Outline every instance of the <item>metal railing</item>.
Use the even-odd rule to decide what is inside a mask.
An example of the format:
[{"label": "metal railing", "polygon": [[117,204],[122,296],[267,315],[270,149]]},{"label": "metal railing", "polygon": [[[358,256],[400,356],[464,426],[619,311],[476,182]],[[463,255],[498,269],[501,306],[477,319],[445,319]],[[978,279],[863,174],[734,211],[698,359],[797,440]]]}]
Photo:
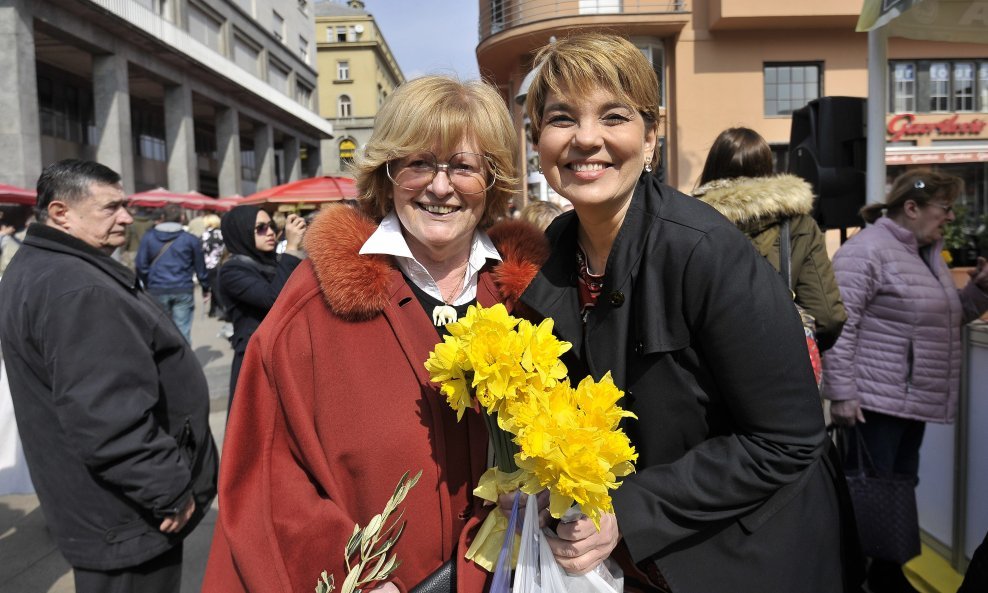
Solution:
[{"label": "metal railing", "polygon": [[479,22],[479,36],[481,40],[508,29],[536,22],[576,16],[662,14],[673,14],[687,12],[686,2],[673,0],[488,0],[485,7],[481,8]]}]

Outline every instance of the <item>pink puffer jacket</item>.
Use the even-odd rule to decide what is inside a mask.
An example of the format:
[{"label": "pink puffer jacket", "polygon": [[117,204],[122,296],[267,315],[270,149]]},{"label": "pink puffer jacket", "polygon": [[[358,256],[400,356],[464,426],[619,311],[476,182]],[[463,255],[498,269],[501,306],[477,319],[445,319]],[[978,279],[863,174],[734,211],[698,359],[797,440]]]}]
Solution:
[{"label": "pink puffer jacket", "polygon": [[949,271],[941,256],[939,242],[932,246],[932,271],[921,258],[914,233],[884,216],[851,238],[834,254],[833,267],[848,316],[843,332],[833,348],[824,355],[823,394],[832,401],[858,399],[863,408],[899,417],[939,423],[952,423],[956,413],[961,361],[961,327],[988,309],[988,296],[972,283],[960,290],[956,289]]}]

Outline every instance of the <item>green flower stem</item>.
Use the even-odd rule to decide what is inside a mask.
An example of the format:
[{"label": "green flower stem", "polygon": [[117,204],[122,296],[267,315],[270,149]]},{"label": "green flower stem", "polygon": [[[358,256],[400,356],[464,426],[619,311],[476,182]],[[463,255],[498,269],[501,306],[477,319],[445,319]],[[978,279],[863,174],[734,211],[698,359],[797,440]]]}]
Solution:
[{"label": "green flower stem", "polygon": [[500,471],[508,473],[514,472],[518,470],[514,457],[519,450],[517,444],[513,442],[513,435],[506,431],[500,428],[497,422],[496,414],[490,414],[485,410],[481,410],[481,414],[487,426],[491,443],[494,453],[495,464]]}]

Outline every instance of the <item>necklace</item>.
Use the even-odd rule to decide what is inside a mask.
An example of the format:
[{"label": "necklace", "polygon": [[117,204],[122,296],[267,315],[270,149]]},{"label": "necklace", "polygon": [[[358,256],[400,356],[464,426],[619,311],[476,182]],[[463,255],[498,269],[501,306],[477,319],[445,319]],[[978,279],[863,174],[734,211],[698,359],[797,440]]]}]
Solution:
[{"label": "necklace", "polygon": [[[440,327],[457,321],[458,315],[452,304],[455,299],[462,291],[462,283],[459,288],[455,287],[449,297],[445,298],[441,304],[434,307],[432,314],[432,318],[435,326]],[[464,268],[464,282],[469,269],[469,264]],[[440,291],[440,297],[442,298],[441,288]],[[437,289],[440,287],[436,283]]]}]

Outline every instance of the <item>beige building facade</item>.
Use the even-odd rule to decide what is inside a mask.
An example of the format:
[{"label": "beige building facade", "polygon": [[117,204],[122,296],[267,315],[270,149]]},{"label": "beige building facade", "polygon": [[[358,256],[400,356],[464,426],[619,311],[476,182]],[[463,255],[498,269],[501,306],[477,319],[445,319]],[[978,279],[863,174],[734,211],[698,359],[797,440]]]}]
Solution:
[{"label": "beige building facade", "polygon": [[[783,0],[698,0],[691,2],[644,0],[480,0],[480,40],[477,53],[481,73],[498,86],[512,110],[526,158],[526,199],[553,198],[537,171],[537,157],[525,138],[523,109],[517,102],[535,50],[553,38],[584,30],[608,31],[628,37],[651,59],[660,82],[663,114],[660,124],[661,174],[666,182],[687,193],[694,187],[713,139],[725,128],[741,125],[757,130],[772,144],[782,170],[787,166],[792,111],[821,96],[867,96],[867,34],[854,32],[862,0],[834,0],[826,3]],[[969,199],[982,214],[988,209],[988,32],[984,44],[928,42],[894,38],[888,40],[887,164],[890,178],[915,163],[944,168],[965,178]]]},{"label": "beige building facade", "polygon": [[351,0],[345,3],[323,0],[315,4],[316,67],[319,73],[319,113],[334,125],[335,138],[324,141],[322,146],[323,170],[327,175],[352,177],[349,166],[356,152],[367,142],[373,129],[374,119],[382,102],[405,79],[372,14],[365,11],[363,1]]}]

